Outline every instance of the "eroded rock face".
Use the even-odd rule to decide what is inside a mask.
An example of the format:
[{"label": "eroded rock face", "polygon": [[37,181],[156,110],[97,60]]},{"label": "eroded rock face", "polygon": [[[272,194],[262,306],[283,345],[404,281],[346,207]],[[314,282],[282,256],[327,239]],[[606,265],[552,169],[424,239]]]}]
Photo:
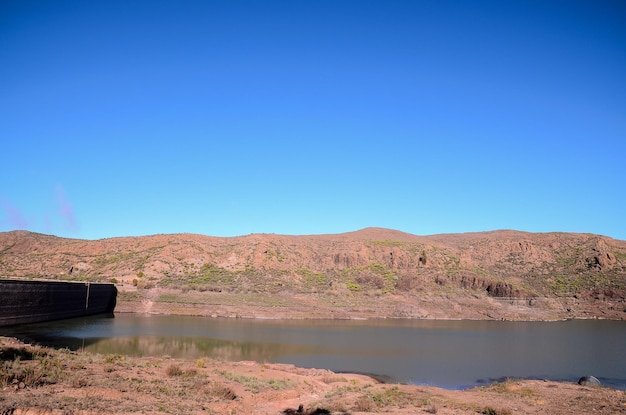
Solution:
[{"label": "eroded rock face", "polygon": [[520,295],[519,290],[514,289],[511,285],[503,282],[492,282],[487,285],[486,290],[488,294],[493,297],[519,297]]},{"label": "eroded rock face", "polygon": [[361,261],[357,254],[353,253],[335,253],[333,256],[333,261],[334,265],[340,267],[345,268],[349,268],[357,266],[362,266],[363,261]]},{"label": "eroded rock face", "polygon": [[598,271],[605,271],[613,269],[619,263],[614,252],[614,248],[610,246],[605,239],[599,238],[592,238],[590,241],[593,245],[584,252],[581,259],[584,258],[584,263],[588,269],[592,269]]},{"label": "eroded rock face", "polygon": [[588,299],[603,300],[622,300],[622,301],[626,299],[626,292],[621,290],[607,289],[597,289],[589,291]]},{"label": "eroded rock face", "polygon": [[516,289],[510,284],[499,281],[494,281],[480,277],[469,275],[463,275],[460,277],[452,277],[453,281],[457,282],[463,289],[481,290],[485,290],[489,296],[498,298],[519,297],[523,295],[520,290]]},{"label": "eroded rock face", "polygon": [[613,268],[617,261],[615,255],[610,252],[602,251],[597,249],[593,249],[593,253],[591,257],[586,258],[586,263],[589,268],[593,268],[599,270],[608,270]]}]

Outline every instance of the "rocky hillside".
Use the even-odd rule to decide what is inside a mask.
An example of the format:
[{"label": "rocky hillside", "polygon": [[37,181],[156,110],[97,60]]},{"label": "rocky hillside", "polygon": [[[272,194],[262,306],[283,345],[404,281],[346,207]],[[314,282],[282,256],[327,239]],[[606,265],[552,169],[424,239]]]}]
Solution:
[{"label": "rocky hillside", "polygon": [[[69,280],[110,281],[119,284],[122,301],[192,304],[229,306],[223,298],[238,298],[242,306],[249,305],[251,296],[272,296],[285,300],[272,305],[290,307],[295,297],[317,308],[342,308],[345,315],[370,307],[367,316],[404,317],[504,318],[626,317],[626,242],[592,234],[552,233],[529,233],[514,231],[418,236],[388,229],[369,228],[355,232],[329,235],[290,236],[269,234],[257,234],[228,238],[181,234],[113,238],[94,241],[61,238],[22,231],[0,233],[0,278],[49,278]],[[259,307],[269,306],[270,302],[260,301]]]}]

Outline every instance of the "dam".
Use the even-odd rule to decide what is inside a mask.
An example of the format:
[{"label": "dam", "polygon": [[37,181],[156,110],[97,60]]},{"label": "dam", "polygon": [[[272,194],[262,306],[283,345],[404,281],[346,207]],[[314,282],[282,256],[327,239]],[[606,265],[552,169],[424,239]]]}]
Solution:
[{"label": "dam", "polygon": [[117,290],[114,284],[104,283],[58,281],[50,280],[22,280],[0,279],[0,327],[57,320],[91,315],[113,313],[116,304]]}]

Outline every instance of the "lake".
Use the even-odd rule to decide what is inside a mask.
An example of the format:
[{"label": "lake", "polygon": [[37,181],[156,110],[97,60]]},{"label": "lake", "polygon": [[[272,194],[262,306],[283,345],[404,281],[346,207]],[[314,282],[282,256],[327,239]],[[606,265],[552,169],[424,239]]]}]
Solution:
[{"label": "lake", "polygon": [[159,316],[119,314],[114,317],[91,317],[0,329],[0,335],[12,336],[41,344],[103,354],[121,354],[131,356],[166,356],[191,359],[206,357],[227,360],[249,360],[272,363],[290,363],[300,367],[329,369],[336,372],[351,372],[371,374],[388,381],[438,386],[453,389],[482,385],[508,377],[576,381],[583,375],[594,375],[608,386],[626,390],[626,321],[582,320],[555,322],[455,321],[443,320],[378,320],[356,321],[332,320],[262,320],[222,319],[182,316]]}]

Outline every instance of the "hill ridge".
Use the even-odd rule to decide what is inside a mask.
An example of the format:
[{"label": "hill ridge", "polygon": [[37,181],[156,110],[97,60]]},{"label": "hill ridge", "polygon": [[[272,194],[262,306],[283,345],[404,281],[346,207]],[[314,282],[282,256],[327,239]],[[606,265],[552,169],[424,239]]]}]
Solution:
[{"label": "hill ridge", "polygon": [[[73,239],[21,231],[0,233],[0,278],[43,278],[117,282],[122,300],[132,292],[136,300],[147,301],[150,296],[162,299],[159,293],[191,293],[176,300],[185,304],[192,300],[206,303],[207,293],[221,293],[220,301],[228,296],[267,296],[289,303],[295,298],[318,299],[323,297],[328,309],[345,316],[349,313],[332,305],[348,301],[355,304],[353,314],[368,306],[373,316],[415,317],[434,316],[469,318],[486,315],[516,318],[499,303],[507,299],[519,302],[514,311],[518,316],[551,315],[566,318],[574,317],[623,318],[626,314],[626,242],[596,234],[560,233],[535,233],[511,230],[421,236],[385,228],[372,227],[339,234],[303,235],[253,234],[233,237],[219,237],[188,233],[122,237],[97,240]],[[477,300],[479,305],[457,306]],[[435,305],[446,310],[437,312]]]}]

